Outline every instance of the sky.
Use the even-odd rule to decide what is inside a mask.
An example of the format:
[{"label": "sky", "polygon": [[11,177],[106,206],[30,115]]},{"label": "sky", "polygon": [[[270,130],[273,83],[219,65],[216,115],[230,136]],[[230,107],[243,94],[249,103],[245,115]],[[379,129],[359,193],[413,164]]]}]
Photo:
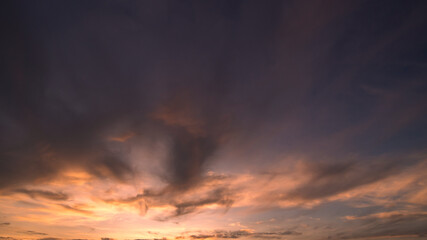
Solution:
[{"label": "sky", "polygon": [[422,0],[278,1],[240,1],[236,0],[178,1],[89,1],[38,0],[34,1],[1,1],[0,146],[0,240],[161,240],[268,239],[301,240],[388,239],[398,240],[427,239],[427,16],[427,2]]}]

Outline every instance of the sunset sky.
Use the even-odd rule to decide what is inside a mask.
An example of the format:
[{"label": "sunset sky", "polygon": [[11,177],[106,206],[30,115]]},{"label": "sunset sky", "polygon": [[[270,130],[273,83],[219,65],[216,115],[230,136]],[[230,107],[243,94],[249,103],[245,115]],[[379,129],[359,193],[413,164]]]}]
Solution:
[{"label": "sunset sky", "polygon": [[233,0],[169,1],[71,1],[53,0],[11,1],[0,2],[1,33],[0,124],[0,240],[152,240],[156,239],[207,240],[226,239],[259,240],[427,239],[427,1],[404,0],[244,1]]}]

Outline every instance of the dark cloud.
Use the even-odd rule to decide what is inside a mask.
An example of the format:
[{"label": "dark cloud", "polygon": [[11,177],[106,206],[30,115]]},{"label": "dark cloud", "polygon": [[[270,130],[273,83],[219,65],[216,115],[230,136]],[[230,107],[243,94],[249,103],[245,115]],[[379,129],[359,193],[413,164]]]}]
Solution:
[{"label": "dark cloud", "polygon": [[342,232],[338,233],[335,239],[355,239],[378,238],[409,237],[417,236],[419,237],[423,237],[427,236],[427,231],[425,227],[427,223],[427,215],[425,212],[417,213],[398,212],[380,216],[374,214],[369,216],[361,217],[359,221],[363,223],[359,229],[353,229],[352,231]]},{"label": "dark cloud", "polygon": [[42,204],[38,203],[31,202],[27,201],[23,201],[19,200],[21,201],[16,201],[16,203],[15,204],[20,207],[29,208],[46,208],[46,206]]},{"label": "dark cloud", "polygon": [[21,233],[24,233],[30,235],[49,235],[46,233],[39,232],[35,231],[29,230]]},{"label": "dark cloud", "polygon": [[190,184],[194,183],[200,176],[204,163],[216,148],[215,140],[209,137],[194,137],[186,131],[173,134],[174,138],[174,141],[171,153],[171,157],[173,173],[173,179],[170,179],[172,183],[180,188],[186,188]]},{"label": "dark cloud", "polygon": [[212,204],[216,204],[221,205],[227,208],[230,208],[233,203],[234,202],[229,193],[226,189],[217,189],[213,191],[206,197],[193,201],[187,201],[174,204],[176,209],[176,211],[175,216],[179,216],[187,214],[197,210],[197,208],[202,207],[206,205]]},{"label": "dark cloud", "polygon": [[191,235],[190,237],[193,239],[203,239],[212,238],[216,236],[214,235],[207,235],[201,234],[199,235]]},{"label": "dark cloud", "polygon": [[15,190],[14,191],[14,192],[21,193],[25,194],[32,198],[43,198],[51,200],[59,201],[63,201],[68,200],[69,196],[67,194],[60,192],[56,192],[41,190],[20,189],[19,189]]},{"label": "dark cloud", "polygon": [[[127,144],[122,142],[109,143],[107,139],[113,135],[129,131],[148,134],[144,138],[152,138],[159,134],[168,136],[170,140],[170,172],[165,178],[174,186],[185,189],[198,179],[206,161],[217,148],[222,102],[214,92],[222,93],[222,87],[216,85],[216,79],[200,79],[202,73],[190,71],[191,64],[179,67],[175,63],[182,60],[177,56],[163,62],[163,56],[175,47],[175,43],[168,43],[161,39],[173,37],[172,26],[161,22],[159,27],[164,31],[147,39],[145,34],[140,34],[137,29],[127,28],[128,23],[135,24],[138,16],[136,12],[130,16],[118,13],[99,2],[80,6],[69,3],[69,11],[53,25],[45,27],[46,20],[57,15],[56,11],[64,11],[63,6],[52,2],[45,6],[30,4],[10,4],[11,12],[4,17],[11,19],[19,18],[17,31],[7,28],[10,32],[7,44],[20,50],[19,54],[8,51],[10,70],[2,82],[4,93],[1,98],[8,104],[1,107],[1,123],[5,133],[1,140],[1,170],[0,187],[6,187],[36,180],[46,180],[58,174],[60,170],[69,167],[82,167],[97,177],[107,177],[123,181],[131,176],[132,170],[127,159]],[[110,21],[115,18],[118,29],[128,36],[121,39],[98,23],[82,24],[85,18],[100,14],[93,9],[94,5],[106,9],[105,20]],[[188,117],[200,122],[200,132],[194,132],[188,124],[179,122],[179,117]],[[166,65],[171,68],[170,75],[161,77],[163,73],[148,70]],[[165,108],[168,119],[152,117],[158,108]],[[186,100],[181,102],[172,100],[176,94],[180,95],[181,90],[185,90]],[[37,20],[33,21],[19,17],[33,7],[29,14]],[[99,38],[105,34],[113,34],[112,38],[106,41]],[[126,39],[130,39],[132,47],[123,49],[123,44],[128,45]],[[152,56],[160,55],[155,59],[145,58],[150,51]],[[190,45],[183,38],[181,43],[189,49]],[[72,32],[79,32],[82,37],[76,37]],[[152,31],[139,25],[142,31]],[[76,47],[72,50],[65,50],[71,45]],[[141,48],[141,41],[149,44]],[[15,38],[26,39],[15,42]],[[158,82],[158,78],[166,79]]]},{"label": "dark cloud", "polygon": [[[190,193],[174,186],[172,185],[168,185],[162,189],[159,190],[145,189],[143,193],[123,199],[105,199],[104,202],[112,204],[129,204],[134,206],[139,209],[141,215],[145,215],[150,207],[162,206],[166,204],[175,207],[175,213],[167,216],[160,216],[156,217],[156,220],[163,221],[195,212],[207,205],[216,204],[223,207],[227,210],[231,207],[235,200],[235,191],[230,189],[224,180],[228,178],[226,176],[218,175],[202,176],[197,185],[193,185]],[[203,190],[204,186],[216,183],[215,187],[211,189]],[[190,196],[186,196],[186,194],[190,194]]]},{"label": "dark cloud", "polygon": [[8,222],[2,222],[1,221],[0,226],[7,226],[11,224]]},{"label": "dark cloud", "polygon": [[226,238],[224,239],[231,238],[239,238],[245,236],[250,236],[252,234],[251,232],[239,230],[240,231],[217,231],[215,235],[216,237],[221,238]]},{"label": "dark cloud", "polygon": [[72,206],[65,204],[60,204],[59,206],[63,207],[65,209],[73,211],[79,213],[90,215],[92,214],[92,212],[84,209],[82,209],[77,206]]},{"label": "dark cloud", "polygon": [[286,194],[283,198],[288,199],[315,200],[335,195],[358,187],[376,182],[403,171],[404,166],[395,161],[388,159],[388,161],[383,161],[377,160],[372,163],[365,163],[361,164],[356,162],[330,163],[325,164],[319,163],[309,164],[306,174],[311,175],[310,179],[305,183]]},{"label": "dark cloud", "polygon": [[281,236],[294,235],[302,235],[302,233],[290,230],[286,230],[288,231],[278,232],[262,232],[259,234],[264,235],[277,235]]},{"label": "dark cloud", "polygon": [[281,239],[285,236],[296,235],[301,235],[302,233],[290,230],[281,232],[280,231],[274,232],[254,232],[242,230],[234,231],[226,231],[218,230],[210,234],[205,234],[191,235],[190,237],[193,239],[207,239],[211,238],[228,239],[237,239],[243,237],[249,237],[259,239]]}]

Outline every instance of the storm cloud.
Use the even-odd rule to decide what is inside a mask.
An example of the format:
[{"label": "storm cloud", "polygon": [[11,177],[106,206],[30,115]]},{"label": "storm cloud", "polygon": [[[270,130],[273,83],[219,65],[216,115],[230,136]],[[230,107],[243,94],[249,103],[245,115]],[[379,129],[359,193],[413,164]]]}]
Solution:
[{"label": "storm cloud", "polygon": [[[0,3],[1,49],[0,98],[0,207],[6,210],[0,214],[1,222],[14,224],[1,229],[20,228],[21,221],[39,226],[56,223],[76,231],[84,225],[106,224],[100,229],[119,229],[120,220],[126,219],[125,227],[145,226],[157,229],[174,229],[174,220],[185,228],[211,225],[210,230],[188,233],[193,239],[214,238],[303,238],[318,230],[314,218],[305,218],[303,207],[326,208],[326,204],[344,205],[332,216],[325,214],[318,218],[339,226],[354,223],[360,227],[360,233],[348,233],[345,228],[331,232],[331,236],[340,239],[406,235],[426,236],[420,226],[425,223],[425,215],[409,215],[378,219],[370,215],[342,223],[346,211],[359,211],[352,205],[362,202],[360,211],[369,211],[381,204],[388,210],[422,209],[427,195],[425,179],[427,128],[427,48],[427,4],[423,1],[239,1],[97,1],[5,1]],[[216,211],[231,215],[214,217],[204,215]],[[40,226],[47,235],[62,237],[60,230],[55,236]],[[129,230],[129,240],[139,236]],[[101,236],[121,236],[103,231]],[[290,222],[296,227],[281,231]],[[267,219],[278,219],[276,226]],[[270,223],[269,227],[254,222]]]},{"label": "storm cloud", "polygon": [[[3,15],[4,21],[18,19],[13,25],[6,25],[2,46],[5,50],[6,68],[2,82],[1,188],[38,180],[46,180],[65,168],[80,167],[101,178],[105,177],[128,181],[133,172],[128,160],[129,141],[133,138],[151,138],[164,135],[169,141],[169,173],[163,177],[175,187],[185,189],[200,178],[207,161],[227,143],[227,136],[243,139],[252,135],[250,129],[262,134],[268,126],[289,129],[288,134],[295,136],[292,142],[282,136],[284,131],[268,136],[266,140],[287,145],[284,151],[308,149],[323,155],[336,148],[332,145],[320,145],[316,142],[329,135],[334,144],[357,141],[369,143],[370,139],[386,138],[401,128],[402,124],[417,121],[425,108],[425,95],[408,91],[425,87],[418,79],[421,69],[413,65],[413,74],[403,84],[390,79],[391,70],[379,72],[383,67],[368,64],[379,58],[386,59],[388,52],[387,38],[394,38],[401,45],[416,47],[422,40],[402,40],[398,37],[404,34],[407,28],[418,28],[424,23],[414,21],[422,11],[403,12],[386,20],[405,19],[397,29],[386,29],[379,31],[377,41],[369,41],[370,32],[382,29],[381,23],[372,25],[372,30],[343,27],[356,21],[358,13],[351,8],[363,8],[368,2],[337,3],[333,14],[327,14],[330,9],[319,9],[310,13],[309,17],[318,19],[316,27],[298,19],[299,4],[273,1],[267,4],[237,2],[223,7],[223,1],[208,3],[208,9],[195,2],[182,3],[162,2],[150,5],[133,2],[106,4],[97,1],[83,4],[65,3],[28,4],[8,3],[8,13]],[[367,72],[378,75],[377,80],[368,82],[360,72]],[[353,135],[353,128],[362,131],[372,129],[371,135]],[[130,140],[107,142],[132,132]],[[369,113],[380,107],[384,110],[375,113],[376,119],[369,119]],[[166,14],[142,15],[143,9]],[[357,43],[363,51],[347,48]],[[346,91],[348,98],[340,102],[342,91]],[[326,87],[336,81],[343,82],[333,88]],[[311,127],[301,129],[295,121]],[[333,21],[343,21],[344,26],[336,26]],[[368,146],[354,144],[359,150]],[[409,106],[417,102],[417,111]],[[396,49],[396,54],[410,50]],[[396,64],[392,59],[382,64]],[[342,14],[355,11],[346,18]],[[55,24],[46,24],[55,17]],[[350,55],[355,62],[346,62]],[[343,34],[349,31],[353,39]],[[391,5],[389,12],[397,11]],[[378,151],[387,145],[378,145]],[[333,59],[325,64],[324,59]],[[315,76],[319,81],[311,82]]]}]

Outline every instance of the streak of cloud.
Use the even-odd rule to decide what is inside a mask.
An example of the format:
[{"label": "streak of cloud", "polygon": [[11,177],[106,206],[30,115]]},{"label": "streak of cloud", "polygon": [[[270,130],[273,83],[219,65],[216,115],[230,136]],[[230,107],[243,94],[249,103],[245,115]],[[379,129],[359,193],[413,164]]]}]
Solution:
[{"label": "streak of cloud", "polygon": [[48,234],[40,232],[29,230],[22,233],[24,233],[30,235],[48,235]]},{"label": "streak of cloud", "polygon": [[55,192],[40,190],[20,189],[18,189],[14,191],[16,192],[25,194],[32,198],[43,198],[56,201],[64,201],[68,199],[69,198],[67,194],[59,192]]},{"label": "streak of cloud", "polygon": [[218,230],[212,233],[208,234],[189,235],[193,239],[208,239],[212,238],[217,239],[236,239],[245,237],[249,237],[259,239],[282,239],[282,237],[287,236],[296,236],[301,235],[303,234],[295,231],[288,230],[288,231],[266,232],[256,232],[244,230],[232,231],[228,231]]}]

